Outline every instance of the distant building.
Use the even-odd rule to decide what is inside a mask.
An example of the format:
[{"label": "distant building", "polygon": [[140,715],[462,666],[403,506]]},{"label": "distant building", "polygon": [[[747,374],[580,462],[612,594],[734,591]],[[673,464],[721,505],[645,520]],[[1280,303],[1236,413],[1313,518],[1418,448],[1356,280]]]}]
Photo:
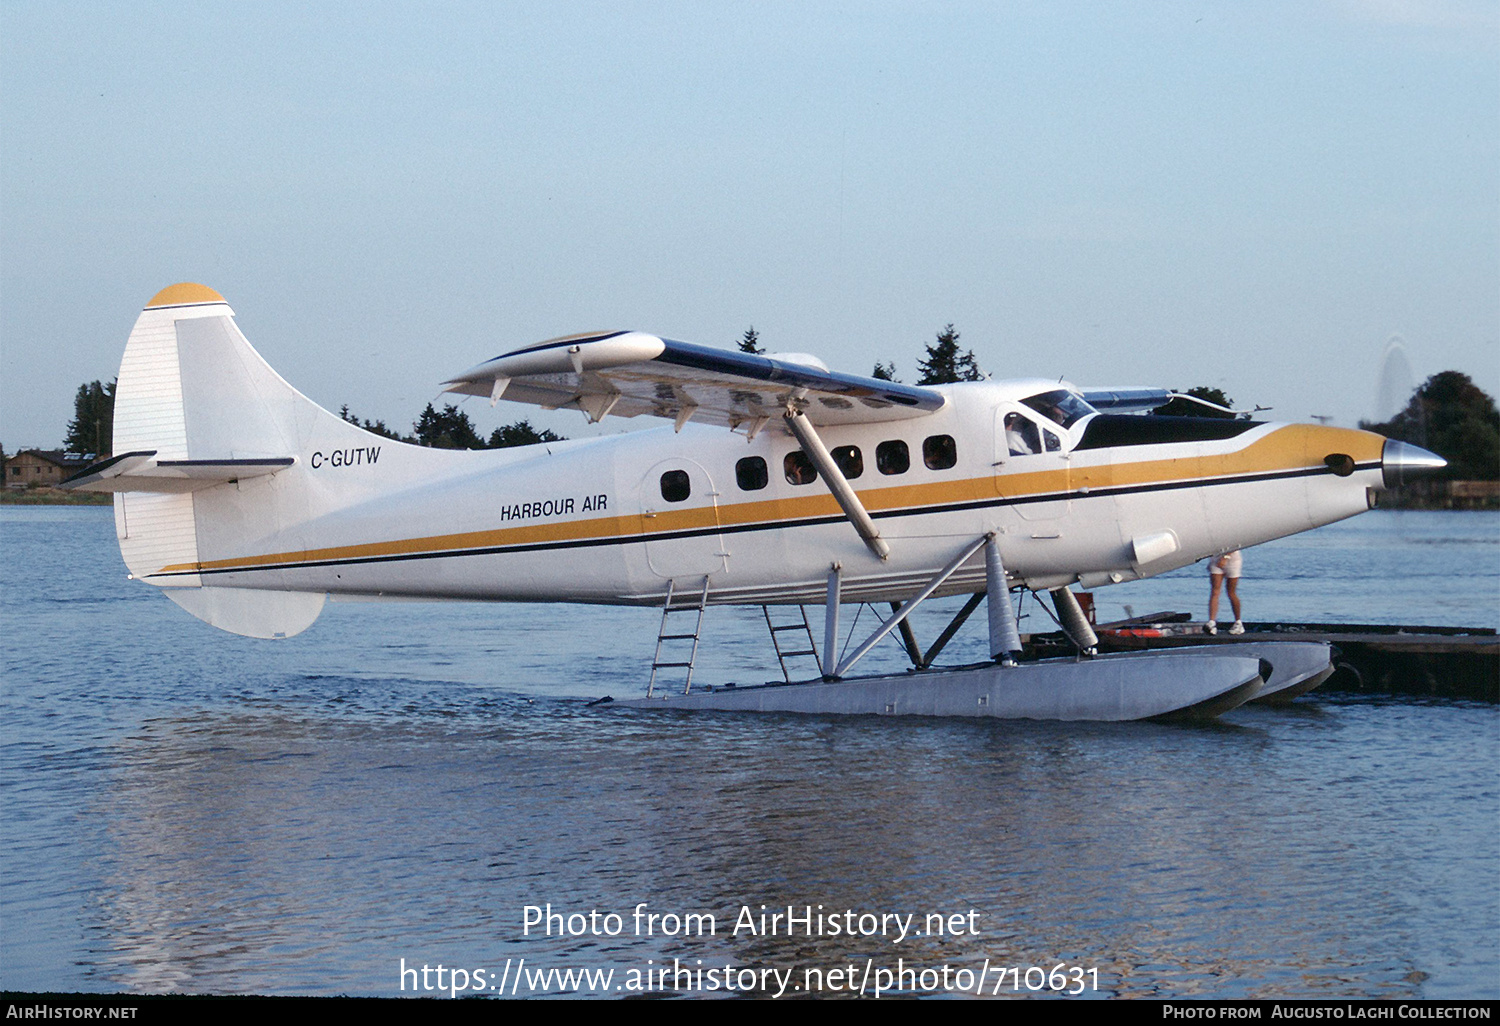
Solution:
[{"label": "distant building", "polygon": [[26,449],[5,460],[3,474],[5,488],[23,488],[33,486],[53,486],[96,461],[96,454],[48,450]]}]

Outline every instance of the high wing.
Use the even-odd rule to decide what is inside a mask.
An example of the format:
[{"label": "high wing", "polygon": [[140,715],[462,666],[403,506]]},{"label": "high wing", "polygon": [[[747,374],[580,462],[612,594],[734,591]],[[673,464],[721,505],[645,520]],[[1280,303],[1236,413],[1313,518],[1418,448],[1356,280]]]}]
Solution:
[{"label": "high wing", "polygon": [[1084,388],[1079,391],[1088,404],[1100,411],[1120,413],[1147,412],[1168,402],[1177,394],[1171,390],[1162,388],[1117,388],[1095,389]]},{"label": "high wing", "polygon": [[1258,406],[1250,410],[1233,409],[1189,394],[1169,389],[1136,387],[1132,388],[1081,389],[1080,393],[1086,401],[1097,410],[1118,413],[1133,413],[1148,412],[1176,399],[1200,406],[1219,415],[1230,414],[1248,416],[1271,408]]},{"label": "high wing", "polygon": [[686,343],[638,332],[623,331],[580,335],[554,339],[498,356],[446,382],[446,391],[530,403],[548,409],[580,409],[595,423],[611,414],[628,417],[650,415],[674,420],[679,429],[690,420],[736,428],[744,426],[752,436],[791,405],[816,426],[867,423],[920,417],[940,409],[947,399],[937,390],[833,372],[813,357],[793,353],[768,357]]}]

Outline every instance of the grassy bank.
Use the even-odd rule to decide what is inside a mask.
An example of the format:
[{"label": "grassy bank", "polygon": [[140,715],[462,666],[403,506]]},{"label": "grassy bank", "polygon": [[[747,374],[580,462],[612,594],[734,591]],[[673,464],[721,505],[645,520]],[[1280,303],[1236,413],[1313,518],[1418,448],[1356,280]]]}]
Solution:
[{"label": "grassy bank", "polygon": [[65,491],[49,487],[19,489],[0,489],[0,505],[112,505],[112,496],[107,494]]}]

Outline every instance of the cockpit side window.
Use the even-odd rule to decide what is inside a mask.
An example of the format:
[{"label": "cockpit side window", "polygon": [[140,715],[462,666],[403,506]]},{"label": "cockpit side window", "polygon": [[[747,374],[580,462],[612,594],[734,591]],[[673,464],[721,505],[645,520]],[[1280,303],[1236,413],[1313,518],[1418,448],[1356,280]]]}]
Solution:
[{"label": "cockpit side window", "polygon": [[1037,425],[1027,416],[1011,411],[1004,416],[1004,429],[1008,451],[1011,456],[1019,456],[1035,454],[1043,451]]},{"label": "cockpit side window", "polygon": [[1084,417],[1096,412],[1082,397],[1066,389],[1058,389],[1031,396],[1021,400],[1024,405],[1064,428],[1068,428]]}]

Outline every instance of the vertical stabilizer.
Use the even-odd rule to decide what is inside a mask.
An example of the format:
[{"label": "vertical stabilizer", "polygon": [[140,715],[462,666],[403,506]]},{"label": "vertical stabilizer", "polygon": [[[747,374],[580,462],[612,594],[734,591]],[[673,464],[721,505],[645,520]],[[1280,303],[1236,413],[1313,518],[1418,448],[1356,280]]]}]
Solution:
[{"label": "vertical stabilizer", "polygon": [[[232,309],[218,292],[198,284],[181,283],[160,291],[137,318],[122,359],[115,398],[114,445],[116,454],[148,454],[156,461],[232,461],[292,457],[315,432],[361,433],[298,393],[269,367],[238,330]],[[278,483],[273,476],[193,482],[183,490],[164,491],[160,478],[139,484],[140,490],[115,490],[115,520],[122,556],[133,576],[167,589],[175,602],[205,621],[232,632],[261,637],[290,636],[308,627],[317,616],[325,596],[278,591],[276,575],[262,575],[250,589],[227,581],[208,582],[196,572],[201,562],[247,548],[259,538],[308,516],[305,489],[297,484],[294,465]]]}]

